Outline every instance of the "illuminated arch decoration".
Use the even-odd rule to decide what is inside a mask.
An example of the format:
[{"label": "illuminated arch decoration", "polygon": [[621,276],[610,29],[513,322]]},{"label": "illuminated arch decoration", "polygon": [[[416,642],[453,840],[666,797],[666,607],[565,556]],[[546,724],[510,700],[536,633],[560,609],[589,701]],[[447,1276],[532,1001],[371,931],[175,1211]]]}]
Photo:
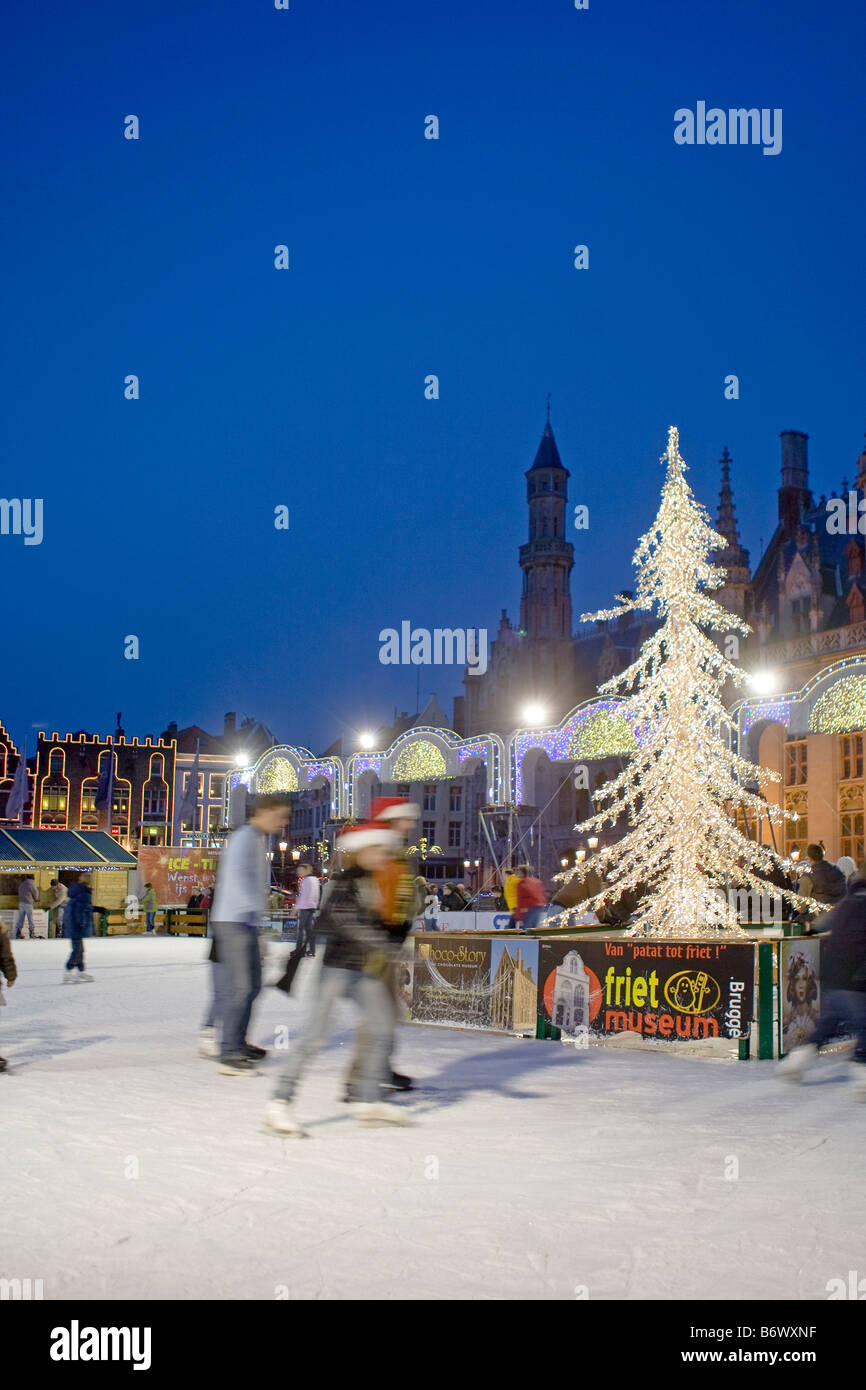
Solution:
[{"label": "illuminated arch decoration", "polygon": [[263,793],[284,792],[288,793],[298,791],[299,787],[297,771],[291,761],[283,757],[272,757],[258,774],[257,779],[257,790]]},{"label": "illuminated arch decoration", "polygon": [[490,751],[489,740],[480,739],[462,744],[458,751],[458,761],[462,763],[471,759],[479,758],[487,767],[489,763]]},{"label": "illuminated arch decoration", "polygon": [[470,765],[474,762],[485,768],[486,794],[489,803],[501,803],[503,796],[503,769],[506,759],[505,743],[498,734],[482,734],[463,739],[453,730],[418,725],[410,728],[396,738],[389,748],[355,754],[348,760],[346,794],[347,808],[345,814],[351,817],[357,814],[361,779],[372,774],[383,784],[392,787],[399,783],[426,782],[471,777],[476,769]]},{"label": "illuminated arch decoration", "polygon": [[280,745],[266,750],[254,765],[230,776],[227,780],[226,812],[228,816],[231,789],[243,783],[248,792],[280,792],[291,794],[308,790],[320,778],[330,785],[330,818],[345,816],[344,805],[346,796],[344,763],[338,757],[319,759],[307,748],[290,745]]},{"label": "illuminated arch decoration", "polygon": [[599,759],[619,755],[627,756],[634,752],[638,746],[634,732],[622,714],[614,710],[600,711],[585,719],[575,730],[570,739],[568,753],[569,758]]},{"label": "illuminated arch decoration", "polygon": [[592,700],[574,710],[558,725],[540,729],[520,730],[511,737],[511,800],[522,805],[524,761],[531,750],[541,750],[553,761],[573,761],[579,758],[589,760],[631,755],[640,740],[640,732],[631,728],[619,711],[624,701],[618,697]]},{"label": "illuminated arch decoration", "polygon": [[783,700],[752,702],[746,705],[744,710],[742,730],[744,734],[748,733],[757,722],[776,722],[788,727],[791,720],[791,700]]},{"label": "illuminated arch decoration", "polygon": [[809,723],[809,732],[824,733],[839,733],[866,729],[866,674],[848,676],[838,680],[816,700],[810,712]]},{"label": "illuminated arch decoration", "polygon": [[448,776],[446,760],[441,750],[432,743],[423,739],[418,739],[406,745],[398,757],[393,768],[393,779],[398,782],[419,782],[441,780]]},{"label": "illuminated arch decoration", "polygon": [[790,690],[763,698],[746,698],[736,703],[731,710],[736,725],[738,745],[743,748],[747,756],[756,756],[755,740],[765,724],[776,723],[784,725],[788,739],[804,738],[811,733],[822,732],[829,733],[866,729],[866,657],[861,655],[841,658],[820,670],[798,690]]}]

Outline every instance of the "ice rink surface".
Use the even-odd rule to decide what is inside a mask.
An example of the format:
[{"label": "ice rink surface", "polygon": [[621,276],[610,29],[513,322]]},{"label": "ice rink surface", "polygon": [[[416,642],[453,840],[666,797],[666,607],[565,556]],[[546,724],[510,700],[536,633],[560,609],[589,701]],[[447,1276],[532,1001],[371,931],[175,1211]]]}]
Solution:
[{"label": "ice rink surface", "polygon": [[[86,943],[93,984],[61,985],[67,942],[13,942],[20,976],[0,1014],[0,1051],[11,1067],[0,1079],[0,1278],[42,1278],[45,1298],[288,1299],[826,1299],[828,1280],[866,1274],[866,1105],[851,1099],[844,1062],[831,1058],[799,1089],[776,1080],[772,1063],[735,1063],[595,1047],[582,1051],[561,1044],[410,1025],[400,1027],[396,1060],[426,1088],[401,1099],[418,1122],[410,1129],[362,1129],[338,1098],[351,1047],[353,1011],[344,1005],[338,1031],[303,1083],[297,1106],[311,1137],[285,1140],[261,1131],[261,1114],[284,1053],[274,1049],[256,1078],[229,1078],[196,1053],[196,1034],[208,992],[207,943],[184,939],[108,938]],[[315,977],[306,962],[298,976],[299,1000],[266,987],[254,1013],[250,1039],[270,1048],[302,1028]],[[272,945],[267,978],[273,978],[288,947]]]}]

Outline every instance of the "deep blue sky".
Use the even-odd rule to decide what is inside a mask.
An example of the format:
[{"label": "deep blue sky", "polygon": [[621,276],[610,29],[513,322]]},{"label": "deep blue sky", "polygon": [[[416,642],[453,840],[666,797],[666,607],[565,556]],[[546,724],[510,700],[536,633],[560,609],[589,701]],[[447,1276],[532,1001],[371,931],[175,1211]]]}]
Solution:
[{"label": "deep blue sky", "polygon": [[[850,0],[731,0],[724,4],[595,0],[581,13],[567,0],[367,0],[293,0],[287,13],[262,0],[76,5],[7,0],[2,25],[0,100],[4,109],[0,443],[5,497],[43,497],[46,533],[41,547],[0,536],[7,636],[0,716],[18,740],[34,724],[108,731],[119,708],[128,734],[156,732],[171,719],[220,729],[224,710],[256,715],[282,736],[314,747],[415,705],[416,669],[379,666],[378,630],[400,624],[496,628],[503,605],[517,618],[520,589],[517,548],[526,538],[525,480],[544,424],[545,394],[575,501],[590,505],[591,530],[577,534],[572,589],[576,614],[630,583],[633,545],[655,511],[667,425],[677,423],[694,490],[716,512],[720,450],[729,445],[741,531],[755,563],[774,526],[781,428],[809,432],[812,483],[818,494],[853,476],[866,422],[864,352],[864,9]],[[783,108],[783,152],[675,145],[673,111],[702,99],[710,105]],[[448,712],[460,674],[422,669],[421,701],[434,689]],[[141,401],[123,400],[123,377],[141,376]],[[590,270],[572,269],[572,247],[589,244]],[[723,399],[725,373],[740,375],[740,401]],[[140,636],[141,660],[123,660],[125,634]],[[288,243],[292,269],[273,269],[273,247]],[[123,140],[123,117],[140,116],[141,140]],[[423,378],[438,373],[442,399],[424,400]],[[290,506],[291,530],[273,530],[276,504]],[[440,116],[440,141],[422,138],[426,114]]]}]

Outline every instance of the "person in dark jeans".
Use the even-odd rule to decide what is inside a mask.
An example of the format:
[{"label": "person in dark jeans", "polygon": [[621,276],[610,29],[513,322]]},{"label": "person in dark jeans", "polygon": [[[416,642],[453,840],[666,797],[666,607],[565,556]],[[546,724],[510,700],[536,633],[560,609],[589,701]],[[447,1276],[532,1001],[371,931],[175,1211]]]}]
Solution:
[{"label": "person in dark jeans", "polygon": [[78,880],[69,885],[66,911],[64,919],[64,935],[72,941],[71,952],[64,971],[63,984],[77,982],[92,982],[93,976],[85,971],[84,938],[93,935],[93,910],[91,890],[85,875],[81,875]]},{"label": "person in dark jeans", "polygon": [[299,892],[295,906],[298,918],[296,945],[293,955],[315,957],[315,937],[314,922],[320,899],[320,882],[313,874],[312,866],[306,862],[298,865]]},{"label": "person in dark jeans", "polygon": [[248,1043],[246,1037],[253,1006],[261,988],[261,961],[257,930],[267,909],[270,883],[270,866],[267,856],[268,837],[278,832],[290,818],[291,811],[285,795],[274,793],[257,796],[250,801],[248,823],[233,832],[221,856],[211,917],[211,926],[219,962],[215,975],[216,1019],[220,1027],[219,1070],[226,1075],[248,1075],[254,1072],[254,1063],[265,1055],[264,1049]]}]

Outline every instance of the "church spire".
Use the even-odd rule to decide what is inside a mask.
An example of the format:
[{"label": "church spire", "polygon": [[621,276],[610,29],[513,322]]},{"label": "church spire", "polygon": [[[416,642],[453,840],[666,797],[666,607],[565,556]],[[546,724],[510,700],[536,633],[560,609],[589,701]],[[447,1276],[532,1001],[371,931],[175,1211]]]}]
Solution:
[{"label": "church spire", "polygon": [[721,488],[716,529],[725,538],[727,545],[713,554],[713,561],[726,570],[726,581],[718,596],[723,605],[743,616],[746,604],[746,591],[750,584],[749,553],[740,543],[730,476],[731,457],[726,445],[721,460]]},{"label": "church spire", "polygon": [[538,447],[534,462],[529,472],[540,469],[555,468],[561,470],[566,476],[570,476],[562,463],[548,415],[544,430]]},{"label": "church spire", "polygon": [[730,465],[732,461],[726,445],[721,459],[722,481],[716,529],[727,539],[729,548],[740,548],[740,544],[731,485],[730,480]]}]

